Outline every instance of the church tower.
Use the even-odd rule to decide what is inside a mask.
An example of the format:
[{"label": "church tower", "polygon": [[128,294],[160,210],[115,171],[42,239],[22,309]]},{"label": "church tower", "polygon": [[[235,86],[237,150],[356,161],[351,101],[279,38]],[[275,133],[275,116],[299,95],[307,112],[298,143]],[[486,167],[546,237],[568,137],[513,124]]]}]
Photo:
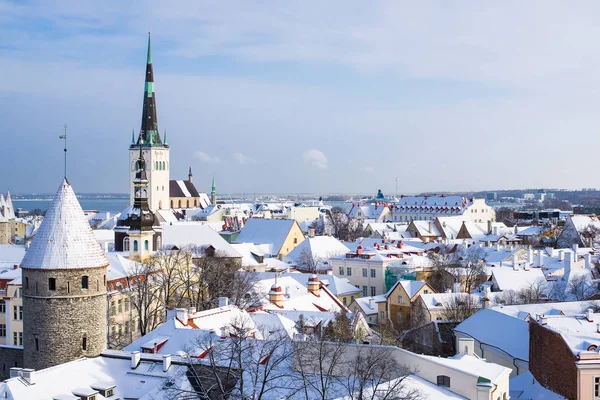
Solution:
[{"label": "church tower", "polygon": [[[140,146],[142,149],[144,158],[147,164],[148,192],[148,203],[151,210],[156,210],[169,207],[169,181],[170,161],[169,148],[166,138],[166,131],[162,142],[158,128],[156,105],[156,98],[154,90],[154,82],[151,50],[150,33],[148,39],[147,57],[141,128],[137,142],[133,136],[130,148],[129,166],[130,172],[130,182],[134,181],[137,170],[136,165]],[[130,184],[130,204],[133,204],[135,195],[135,186]]]},{"label": "church tower", "polygon": [[122,212],[120,217],[114,230],[115,234],[115,251],[129,251],[129,258],[138,261],[143,262],[152,257],[153,251],[160,250],[162,238],[162,230],[157,218],[149,206],[148,194],[149,192],[149,181],[147,177],[147,172],[148,166],[144,158],[143,146],[138,147],[138,158],[135,164],[136,170],[136,175],[132,182],[134,190],[134,204]]},{"label": "church tower", "polygon": [[24,364],[26,368],[43,369],[79,358],[97,356],[106,348],[107,328],[106,322],[107,296],[106,278],[108,262],[69,183],[65,178],[58,190],[34,238],[21,263],[22,277],[24,352]]},{"label": "church tower", "polygon": [[214,176],[212,180],[211,197],[211,202],[212,204],[216,204],[217,200],[216,199],[217,194],[216,191],[216,186]]}]

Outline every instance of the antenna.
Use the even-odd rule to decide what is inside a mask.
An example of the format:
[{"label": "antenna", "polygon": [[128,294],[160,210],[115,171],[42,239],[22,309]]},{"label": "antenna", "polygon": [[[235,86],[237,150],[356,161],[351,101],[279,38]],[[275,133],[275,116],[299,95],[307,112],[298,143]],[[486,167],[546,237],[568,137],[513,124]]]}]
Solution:
[{"label": "antenna", "polygon": [[60,135],[59,138],[60,139],[64,140],[64,177],[66,180],[67,176],[67,125],[65,122],[64,129],[64,135]]}]

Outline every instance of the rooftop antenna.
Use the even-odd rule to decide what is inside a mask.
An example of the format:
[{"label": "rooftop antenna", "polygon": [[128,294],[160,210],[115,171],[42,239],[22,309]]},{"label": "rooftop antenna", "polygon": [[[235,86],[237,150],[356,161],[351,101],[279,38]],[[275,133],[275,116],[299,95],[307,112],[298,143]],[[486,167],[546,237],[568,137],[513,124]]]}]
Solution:
[{"label": "rooftop antenna", "polygon": [[60,135],[59,138],[60,139],[64,140],[64,175],[65,181],[67,178],[67,125],[65,122],[64,129],[64,135]]}]

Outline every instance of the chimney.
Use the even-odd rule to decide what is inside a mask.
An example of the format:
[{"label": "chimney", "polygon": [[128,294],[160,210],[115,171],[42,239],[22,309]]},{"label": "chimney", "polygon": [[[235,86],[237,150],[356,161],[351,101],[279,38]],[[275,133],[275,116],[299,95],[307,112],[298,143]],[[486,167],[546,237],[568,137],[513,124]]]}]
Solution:
[{"label": "chimney", "polygon": [[332,235],[332,228],[330,227],[328,227],[325,229],[326,235],[331,237]]},{"label": "chimney", "polygon": [[374,297],[373,299],[372,297],[368,299],[369,303],[369,308],[372,309],[373,309],[374,301]]},{"label": "chimney", "polygon": [[188,317],[188,310],[184,308],[180,308],[176,309],[176,315],[177,319],[181,321],[183,324],[187,325]]},{"label": "chimney", "polygon": [[494,226],[493,229],[492,233],[494,234],[492,235],[498,235],[498,226]]},{"label": "chimney", "polygon": [[25,368],[21,370],[21,374],[24,380],[31,385],[34,385],[36,382],[36,371],[33,369]]},{"label": "chimney", "polygon": [[188,308],[188,316],[190,316],[196,313],[196,307],[192,306]]},{"label": "chimney", "polygon": [[13,266],[14,271],[15,270],[17,270],[19,266],[16,264]]},{"label": "chimney", "polygon": [[573,253],[569,252],[564,252],[565,256],[565,262],[564,266],[565,270],[569,270],[573,267],[572,263],[573,259]]},{"label": "chimney", "polygon": [[539,321],[541,325],[547,325],[547,319],[544,315],[540,316]]},{"label": "chimney", "polygon": [[387,244],[385,244],[384,248],[385,250],[389,250],[389,245]]},{"label": "chimney", "polygon": [[519,269],[518,258],[516,254],[513,254],[512,258],[513,270],[518,271]]},{"label": "chimney", "polygon": [[469,338],[459,337],[461,338],[457,338],[457,354],[474,355],[474,340],[473,338]]},{"label": "chimney", "polygon": [[575,253],[576,256],[578,249],[578,243],[577,245],[576,243],[572,245],[572,248]]},{"label": "chimney", "polygon": [[528,247],[527,260],[528,264],[530,264],[534,262],[533,258],[534,254],[533,248],[530,246]]},{"label": "chimney", "polygon": [[501,247],[500,243],[496,243],[496,251],[500,251]]},{"label": "chimney", "polygon": [[487,232],[488,234],[492,234],[493,230],[492,232],[492,222],[493,221],[489,220],[487,222]]},{"label": "chimney", "polygon": [[564,261],[564,254],[563,250],[559,250],[559,261]]},{"label": "chimney", "polygon": [[141,359],[141,355],[139,351],[134,351],[132,352],[131,353],[131,369],[136,369]]},{"label": "chimney", "polygon": [[315,229],[313,228],[309,228],[309,238],[314,238],[315,236]]},{"label": "chimney", "polygon": [[356,250],[356,254],[358,255],[362,255],[363,254],[363,250],[362,246],[359,245]]},{"label": "chimney", "polygon": [[591,259],[592,257],[591,253],[587,253],[584,258],[585,260],[585,268],[591,268],[592,263]]},{"label": "chimney", "polygon": [[220,338],[221,340],[225,340],[226,336],[226,329],[224,326],[220,328],[221,333],[220,334]]},{"label": "chimney", "polygon": [[308,288],[308,292],[318,296],[320,295],[320,286],[319,281],[317,275],[314,274],[309,277],[307,286]]},{"label": "chimney", "polygon": [[171,365],[172,359],[171,355],[163,355],[163,372],[167,372]]},{"label": "chimney", "polygon": [[586,310],[586,318],[588,321],[589,322],[594,322],[594,315],[593,310],[594,309],[590,308]]},{"label": "chimney", "polygon": [[283,307],[284,297],[282,289],[278,284],[274,284],[271,288],[269,293],[268,294],[269,301],[274,304],[278,307]]},{"label": "chimney", "polygon": [[449,293],[447,294],[452,293],[452,289],[447,289],[446,288],[445,293]]},{"label": "chimney", "polygon": [[228,297],[219,297],[218,299],[219,303],[219,307],[224,307],[228,306],[229,302],[229,301]]},{"label": "chimney", "polygon": [[543,266],[544,260],[544,251],[543,249],[539,249],[538,252],[538,265],[539,267]]},{"label": "chimney", "polygon": [[455,282],[453,285],[453,292],[456,293],[460,293],[461,287],[461,286],[460,282]]},{"label": "chimney", "polygon": [[9,377],[12,378],[20,377],[22,373],[22,368],[15,367],[11,367],[10,369],[10,373]]},{"label": "chimney", "polygon": [[429,233],[433,233],[432,224],[432,223],[430,220],[428,224],[429,228]]}]

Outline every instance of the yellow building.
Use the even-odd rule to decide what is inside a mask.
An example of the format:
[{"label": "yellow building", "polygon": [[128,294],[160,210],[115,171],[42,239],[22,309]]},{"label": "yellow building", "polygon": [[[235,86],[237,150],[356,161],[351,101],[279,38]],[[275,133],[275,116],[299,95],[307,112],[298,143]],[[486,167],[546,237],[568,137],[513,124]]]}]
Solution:
[{"label": "yellow building", "polygon": [[292,251],[292,250],[306,239],[297,221],[290,219],[277,219],[249,218],[246,222],[239,235],[236,240],[239,244],[244,242],[257,244],[270,245],[270,256],[282,258]]},{"label": "yellow building", "polygon": [[425,281],[399,280],[386,295],[385,310],[387,314],[387,318],[392,322],[396,330],[401,331],[410,327],[411,319],[411,312],[412,306],[421,294],[427,294],[436,292]]}]

